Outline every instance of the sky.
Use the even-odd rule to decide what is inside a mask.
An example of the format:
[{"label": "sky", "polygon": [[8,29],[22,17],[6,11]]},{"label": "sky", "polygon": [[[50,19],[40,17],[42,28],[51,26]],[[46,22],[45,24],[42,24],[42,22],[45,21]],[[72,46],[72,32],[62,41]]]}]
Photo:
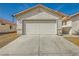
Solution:
[{"label": "sky", "polygon": [[[38,4],[39,3],[0,3],[0,18],[13,22],[16,22],[16,19],[13,18],[12,15],[27,9],[34,6]],[[45,4],[40,3],[43,5],[54,10],[56,10],[70,16],[74,14],[79,12],[79,3],[43,3]]]}]

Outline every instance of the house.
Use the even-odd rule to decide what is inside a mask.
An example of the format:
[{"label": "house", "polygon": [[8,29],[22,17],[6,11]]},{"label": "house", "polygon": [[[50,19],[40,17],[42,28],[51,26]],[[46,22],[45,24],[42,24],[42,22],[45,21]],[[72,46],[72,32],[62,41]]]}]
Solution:
[{"label": "house", "polygon": [[23,11],[16,14],[15,15],[15,16],[17,20],[17,33],[20,34],[26,35],[27,34],[48,34],[61,35],[62,33],[62,26],[63,18],[64,18],[67,16],[65,15],[64,14],[57,11],[53,10],[49,8],[39,4],[39,5],[33,7]]},{"label": "house", "polygon": [[70,16],[67,16],[63,18],[62,27],[62,34],[70,34],[70,33],[72,26],[72,21],[70,20]]},{"label": "house", "polygon": [[70,16],[69,20],[71,21],[71,29],[69,34],[79,34],[79,13],[75,14],[71,16]]},{"label": "house", "polygon": [[64,23],[66,23],[62,26],[63,30],[63,33],[66,34],[75,35],[79,34],[79,13],[75,14],[71,16],[69,16],[65,19]]},{"label": "house", "polygon": [[16,24],[13,23],[3,19],[0,19],[0,34],[4,33],[15,32],[16,32]]}]

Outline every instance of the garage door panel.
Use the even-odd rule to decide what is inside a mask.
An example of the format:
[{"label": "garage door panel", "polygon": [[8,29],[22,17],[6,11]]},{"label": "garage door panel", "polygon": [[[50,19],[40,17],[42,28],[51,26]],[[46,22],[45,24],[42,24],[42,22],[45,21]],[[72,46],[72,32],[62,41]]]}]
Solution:
[{"label": "garage door panel", "polygon": [[27,23],[26,26],[26,34],[39,34],[39,26],[38,28],[39,24],[35,23]]},{"label": "garage door panel", "polygon": [[56,34],[56,30],[55,32],[56,28],[55,29],[56,25],[57,24],[52,23],[54,24],[50,23],[41,23],[40,26],[40,34]]}]

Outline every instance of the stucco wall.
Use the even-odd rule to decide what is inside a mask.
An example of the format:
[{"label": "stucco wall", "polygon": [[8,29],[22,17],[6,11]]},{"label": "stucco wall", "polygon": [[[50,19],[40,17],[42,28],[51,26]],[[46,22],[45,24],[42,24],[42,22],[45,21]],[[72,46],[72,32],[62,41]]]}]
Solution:
[{"label": "stucco wall", "polygon": [[61,26],[64,27],[72,27],[72,22],[73,21],[70,20],[66,21],[66,25],[64,21],[64,24]]},{"label": "stucco wall", "polygon": [[16,25],[17,34],[22,34],[22,21],[21,20],[17,20],[17,27]]},{"label": "stucco wall", "polygon": [[67,26],[72,27],[72,21],[70,20],[68,21],[67,22]]},{"label": "stucco wall", "polygon": [[73,17],[71,20],[72,22],[72,26],[71,33],[74,34],[78,34],[79,32],[79,16],[75,16],[77,17]]},{"label": "stucco wall", "polygon": [[64,24],[62,26],[62,33],[65,34],[69,34],[72,26],[72,22],[73,21],[70,20],[66,21],[66,24],[64,21]]},{"label": "stucco wall", "polygon": [[10,27],[7,23],[6,25],[1,25],[0,27],[0,31],[7,31],[11,28]]},{"label": "stucco wall", "polygon": [[[7,32],[16,31],[16,25],[4,24],[6,25],[1,25],[1,22],[0,25],[0,32]],[[10,26],[12,26],[11,30],[10,27]]]},{"label": "stucco wall", "polygon": [[[17,17],[16,16],[17,20],[21,20],[24,19],[29,18],[38,14],[39,16],[41,12],[42,14],[44,13],[42,12],[47,13],[54,16],[55,18],[59,18],[57,14],[54,14],[45,10],[41,8],[35,8],[37,9],[32,10],[29,12],[23,14]],[[45,13],[44,15],[42,16],[46,15]],[[39,17],[40,19],[40,16]]]},{"label": "stucco wall", "polygon": [[48,12],[42,9],[39,10],[39,9],[40,8],[36,9],[21,15],[17,17],[16,16],[17,22],[17,32],[18,34],[22,34],[22,21],[25,20],[57,20],[58,21],[57,24],[58,22],[57,26],[58,24],[58,29],[61,29],[62,25],[62,22],[59,16],[50,12]]}]

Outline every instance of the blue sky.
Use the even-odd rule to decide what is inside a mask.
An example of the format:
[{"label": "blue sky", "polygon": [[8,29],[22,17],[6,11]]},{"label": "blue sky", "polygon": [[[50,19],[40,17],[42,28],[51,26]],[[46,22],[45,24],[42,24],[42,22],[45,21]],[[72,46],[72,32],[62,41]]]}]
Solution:
[{"label": "blue sky", "polygon": [[[23,10],[27,9],[36,5],[38,4],[36,3],[0,3],[0,18],[2,18],[8,20],[12,22],[16,22],[16,19],[13,20],[12,16],[10,15],[15,14]],[[68,15],[72,15],[79,12],[79,3],[47,3],[43,4],[43,5],[55,10],[56,10],[63,13]]]}]

